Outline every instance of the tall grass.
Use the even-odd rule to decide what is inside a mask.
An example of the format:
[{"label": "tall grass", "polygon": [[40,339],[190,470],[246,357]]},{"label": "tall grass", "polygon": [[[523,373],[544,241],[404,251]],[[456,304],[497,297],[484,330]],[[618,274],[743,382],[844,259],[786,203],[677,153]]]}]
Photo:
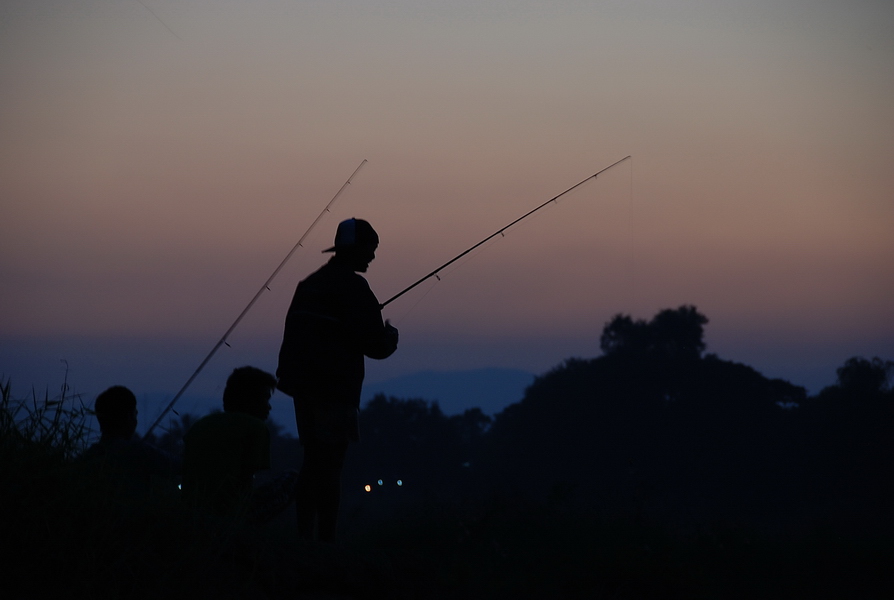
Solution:
[{"label": "tall grass", "polygon": [[10,380],[0,382],[0,434],[3,440],[3,451],[19,455],[32,453],[62,461],[73,458],[84,450],[89,436],[93,434],[86,421],[92,413],[83,403],[79,395],[67,396],[67,383],[63,386],[59,396],[50,398],[48,389],[41,398],[33,388],[29,399],[19,400],[13,399]]}]

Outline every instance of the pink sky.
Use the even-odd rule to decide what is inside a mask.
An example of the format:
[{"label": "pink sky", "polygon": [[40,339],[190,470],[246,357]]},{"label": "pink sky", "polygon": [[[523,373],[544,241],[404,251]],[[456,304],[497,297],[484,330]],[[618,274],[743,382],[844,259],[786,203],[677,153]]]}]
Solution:
[{"label": "pink sky", "polygon": [[296,282],[321,263],[338,219],[365,217],[379,230],[383,244],[367,278],[383,300],[467,247],[574,183],[629,154],[628,160],[445,276],[426,296],[423,288],[387,307],[403,336],[400,353],[368,370],[373,380],[418,370],[504,366],[543,372],[569,356],[596,356],[601,328],[617,311],[648,319],[660,309],[692,303],[708,316],[708,350],[815,390],[834,381],[834,369],[851,355],[894,357],[894,28],[894,4],[880,1],[624,2],[391,2],[264,0],[248,2],[137,0],[9,0],[0,7],[0,229],[0,358],[0,372],[22,386],[56,386],[64,357],[75,389],[92,396],[114,382],[174,394],[361,159],[369,162],[332,213],[242,324],[200,387],[216,389],[220,375],[246,361],[273,370],[284,312]]}]

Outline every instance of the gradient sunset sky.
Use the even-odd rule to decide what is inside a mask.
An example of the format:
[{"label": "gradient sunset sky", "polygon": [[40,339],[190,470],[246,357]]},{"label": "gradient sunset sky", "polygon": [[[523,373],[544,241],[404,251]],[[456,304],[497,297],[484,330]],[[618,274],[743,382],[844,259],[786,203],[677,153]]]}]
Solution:
[{"label": "gradient sunset sky", "polygon": [[67,360],[69,384],[89,400],[112,383],[128,385],[137,393],[176,392],[352,171],[369,159],[347,191],[195,383],[195,392],[217,395],[229,370],[247,363],[274,371],[285,311],[296,283],[323,262],[338,220],[353,216],[370,220],[383,240],[367,277],[381,301],[538,204],[626,155],[633,156],[459,265],[387,307],[384,315],[401,329],[401,347],[389,361],[368,363],[368,381],[419,371],[511,366],[540,374],[569,357],[597,357],[601,328],[617,312],[648,320],[659,310],[692,303],[711,320],[705,333],[709,351],[816,391],[834,382],[836,368],[852,355],[894,357],[894,2],[878,0],[547,1],[171,0],[7,0],[0,4],[0,372],[18,392],[59,388]]}]

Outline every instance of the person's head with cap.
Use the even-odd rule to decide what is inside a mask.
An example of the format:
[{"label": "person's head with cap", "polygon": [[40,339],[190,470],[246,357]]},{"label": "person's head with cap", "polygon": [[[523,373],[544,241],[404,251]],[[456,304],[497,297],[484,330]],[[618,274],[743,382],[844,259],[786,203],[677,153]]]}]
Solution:
[{"label": "person's head with cap", "polygon": [[352,218],[343,221],[338,225],[334,245],[323,252],[334,252],[339,259],[349,261],[354,271],[365,272],[370,262],[374,259],[379,240],[377,233],[367,221],[360,219]]}]

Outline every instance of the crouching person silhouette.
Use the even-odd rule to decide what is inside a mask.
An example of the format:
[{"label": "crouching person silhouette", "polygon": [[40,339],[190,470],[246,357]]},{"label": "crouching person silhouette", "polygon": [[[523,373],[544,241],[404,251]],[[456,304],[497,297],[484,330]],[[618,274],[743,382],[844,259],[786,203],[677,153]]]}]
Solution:
[{"label": "crouching person silhouette", "polygon": [[234,370],[227,381],[223,396],[224,412],[207,415],[194,423],[184,437],[183,479],[182,488],[184,500],[193,506],[216,515],[242,517],[254,522],[265,522],[286,508],[294,497],[297,472],[290,470],[263,486],[255,486],[253,481],[256,473],[270,468],[270,434],[265,423],[271,408],[269,402],[277,382],[273,375],[255,367],[245,366]]}]

